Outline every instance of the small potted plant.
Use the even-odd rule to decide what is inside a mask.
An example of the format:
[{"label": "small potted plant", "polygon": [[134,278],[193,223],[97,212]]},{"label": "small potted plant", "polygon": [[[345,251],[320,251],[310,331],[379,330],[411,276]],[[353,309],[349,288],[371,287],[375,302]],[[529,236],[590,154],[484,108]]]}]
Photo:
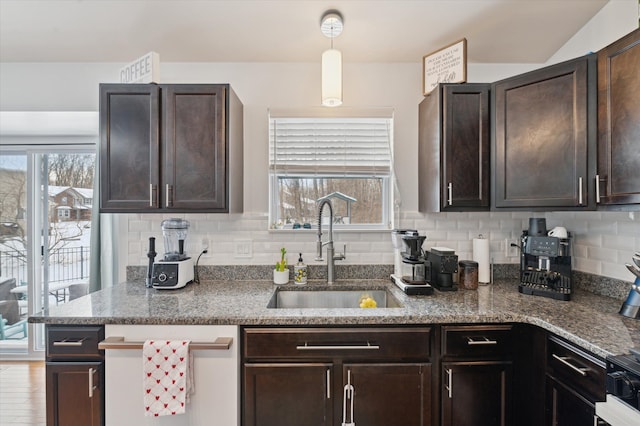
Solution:
[{"label": "small potted plant", "polygon": [[280,285],[283,284],[287,284],[289,280],[289,271],[286,258],[286,250],[284,247],[280,249],[281,255],[281,260],[276,262],[275,268],[273,273],[274,279],[273,277],[274,284]]}]

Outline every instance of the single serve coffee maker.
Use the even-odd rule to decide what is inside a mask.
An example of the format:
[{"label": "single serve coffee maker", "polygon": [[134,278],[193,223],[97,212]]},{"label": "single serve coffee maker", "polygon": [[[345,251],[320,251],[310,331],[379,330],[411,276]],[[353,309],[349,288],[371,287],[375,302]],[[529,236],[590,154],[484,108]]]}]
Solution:
[{"label": "single serve coffee maker", "polygon": [[161,260],[154,262],[152,270],[151,283],[153,288],[160,289],[177,289],[183,287],[194,280],[194,266],[193,259],[187,256],[184,248],[189,226],[189,221],[178,218],[172,218],[163,221],[161,224],[163,234],[165,253]]},{"label": "single serve coffee maker", "polygon": [[394,265],[394,274],[391,275],[391,280],[408,295],[426,295],[433,294],[433,288],[428,284],[426,274],[424,253],[422,246],[427,236],[420,236],[417,230],[408,230],[392,230],[392,238],[394,249],[395,262]]},{"label": "single serve coffee maker", "polygon": [[520,273],[520,283],[518,288],[521,293],[541,296],[561,300],[570,300],[572,288],[571,235],[564,227],[557,227],[547,232],[546,220],[542,218],[529,218],[529,230],[523,230],[521,238]]}]

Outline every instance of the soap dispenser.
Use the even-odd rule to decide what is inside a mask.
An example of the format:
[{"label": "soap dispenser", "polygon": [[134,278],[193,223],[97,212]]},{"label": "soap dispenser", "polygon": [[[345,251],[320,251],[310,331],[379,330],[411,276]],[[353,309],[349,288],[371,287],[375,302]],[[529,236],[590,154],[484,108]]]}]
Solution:
[{"label": "soap dispenser", "polygon": [[298,261],[294,266],[294,280],[295,284],[307,284],[307,266],[304,262],[302,257],[302,253],[299,253],[299,257]]}]

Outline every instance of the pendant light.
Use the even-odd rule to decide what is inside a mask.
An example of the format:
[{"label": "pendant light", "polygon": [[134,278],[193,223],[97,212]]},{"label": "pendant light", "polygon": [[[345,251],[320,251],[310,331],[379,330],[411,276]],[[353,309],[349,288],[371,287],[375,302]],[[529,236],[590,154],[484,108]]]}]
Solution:
[{"label": "pendant light", "polygon": [[331,48],[322,53],[322,104],[325,106],[334,107],[342,104],[342,55],[340,51],[333,48],[333,39],[341,34],[343,27],[343,22],[341,14],[334,10],[325,12],[321,20],[321,32],[327,37],[331,39]]}]

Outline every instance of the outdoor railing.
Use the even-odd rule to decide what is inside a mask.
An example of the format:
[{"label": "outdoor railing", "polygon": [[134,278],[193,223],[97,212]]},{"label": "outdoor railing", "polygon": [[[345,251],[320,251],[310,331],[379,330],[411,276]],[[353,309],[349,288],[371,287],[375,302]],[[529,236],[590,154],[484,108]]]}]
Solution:
[{"label": "outdoor railing", "polygon": [[[84,279],[89,277],[89,247],[74,247],[72,248],[61,248],[53,250],[49,253],[49,283],[59,282]],[[0,279],[7,278],[16,278],[17,285],[28,280],[26,258],[26,251],[10,250],[0,250]]]}]

